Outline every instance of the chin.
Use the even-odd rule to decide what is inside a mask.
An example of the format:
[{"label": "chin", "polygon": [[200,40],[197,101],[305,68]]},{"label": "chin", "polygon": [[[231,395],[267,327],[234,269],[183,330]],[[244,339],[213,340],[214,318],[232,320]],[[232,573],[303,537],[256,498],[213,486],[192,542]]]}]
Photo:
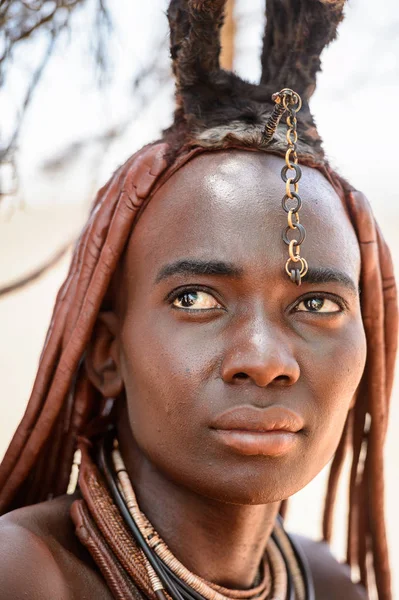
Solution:
[{"label": "chin", "polygon": [[219,472],[206,473],[202,472],[201,477],[187,484],[191,491],[212,500],[235,505],[255,505],[279,502],[290,497],[305,487],[317,473],[312,474],[306,472],[302,465],[290,466],[276,463],[271,465],[269,459],[266,463],[253,458],[257,465],[246,465],[235,469],[229,466],[224,468]]},{"label": "chin", "polygon": [[282,501],[290,497],[302,489],[306,484],[302,486],[288,487],[284,485],[277,487],[253,485],[247,481],[245,482],[239,482],[235,485],[225,486],[221,486],[217,488],[197,490],[198,493],[212,500],[233,505],[264,505]]}]

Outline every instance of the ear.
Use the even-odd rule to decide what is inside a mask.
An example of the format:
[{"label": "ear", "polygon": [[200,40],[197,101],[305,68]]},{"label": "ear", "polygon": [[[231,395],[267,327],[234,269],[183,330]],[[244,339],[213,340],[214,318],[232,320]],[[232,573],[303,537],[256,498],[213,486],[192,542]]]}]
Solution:
[{"label": "ear", "polygon": [[118,328],[118,320],[116,315],[111,311],[99,313],[86,354],[85,363],[87,374],[91,382],[105,398],[115,398],[122,393],[124,387],[120,371],[119,356],[119,345],[117,336]]}]

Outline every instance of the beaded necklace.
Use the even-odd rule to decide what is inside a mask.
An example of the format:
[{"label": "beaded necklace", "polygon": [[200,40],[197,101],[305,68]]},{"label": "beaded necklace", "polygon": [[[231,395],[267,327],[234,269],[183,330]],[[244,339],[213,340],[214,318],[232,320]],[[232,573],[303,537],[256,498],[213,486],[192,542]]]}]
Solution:
[{"label": "beaded necklace", "polygon": [[151,588],[159,600],[217,600],[314,600],[314,593],[312,579],[304,557],[301,552],[284,530],[281,523],[277,521],[267,546],[254,587],[248,590],[233,590],[219,586],[207,581],[191,572],[176,558],[139,508],[135,493],[120,452],[117,440],[108,438],[100,450],[100,463],[114,499],[142,554]]}]

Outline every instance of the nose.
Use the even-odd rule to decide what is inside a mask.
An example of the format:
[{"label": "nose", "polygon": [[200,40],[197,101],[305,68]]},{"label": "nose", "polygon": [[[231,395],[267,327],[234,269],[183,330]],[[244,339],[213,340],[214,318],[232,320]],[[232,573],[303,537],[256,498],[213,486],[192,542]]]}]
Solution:
[{"label": "nose", "polygon": [[264,320],[257,319],[256,323],[247,324],[232,336],[221,365],[221,376],[224,382],[231,384],[241,384],[251,382],[260,387],[274,386],[285,387],[293,385],[300,377],[300,367],[293,353],[292,340],[288,339],[288,335],[281,331],[278,326]]}]

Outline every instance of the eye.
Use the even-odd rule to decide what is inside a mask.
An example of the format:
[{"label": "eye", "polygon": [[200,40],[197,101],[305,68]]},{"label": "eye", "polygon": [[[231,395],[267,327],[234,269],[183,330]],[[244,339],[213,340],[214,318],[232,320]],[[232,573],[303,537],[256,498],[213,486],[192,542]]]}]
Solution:
[{"label": "eye", "polygon": [[337,302],[325,297],[319,296],[313,296],[305,299],[300,302],[297,306],[295,310],[298,312],[325,313],[335,313],[342,312],[342,308]]},{"label": "eye", "polygon": [[177,308],[188,310],[207,310],[219,308],[223,308],[209,292],[192,290],[190,291],[185,291],[178,294],[173,301],[172,305]]}]

